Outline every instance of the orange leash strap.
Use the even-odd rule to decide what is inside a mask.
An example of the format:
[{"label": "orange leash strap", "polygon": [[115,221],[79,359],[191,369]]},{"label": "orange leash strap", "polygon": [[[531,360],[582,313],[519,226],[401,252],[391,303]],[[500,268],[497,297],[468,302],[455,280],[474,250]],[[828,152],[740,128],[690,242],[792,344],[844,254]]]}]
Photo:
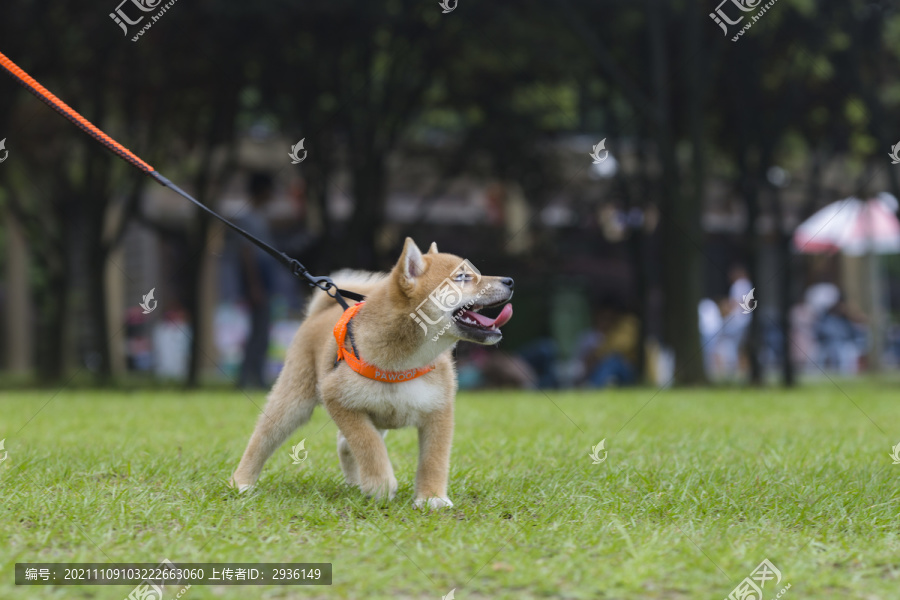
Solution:
[{"label": "orange leash strap", "polygon": [[4,54],[0,53],[0,64],[13,78],[17,80],[34,95],[114,153],[147,174],[154,172],[154,168],[145,162],[129,150],[114,140],[49,91],[19,67]]},{"label": "orange leash strap", "polygon": [[0,66],[31,93],[115,154],[137,168],[160,184],[174,191],[254,244],[292,271],[295,276],[304,277],[309,285],[321,289],[347,309],[347,304],[344,297],[359,301],[365,298],[360,294],[340,289],[329,278],[313,276],[300,262],[277,250],[232,223],[196,199],[156,171],[153,167],[109,136],[49,91],[6,56],[0,52]]}]

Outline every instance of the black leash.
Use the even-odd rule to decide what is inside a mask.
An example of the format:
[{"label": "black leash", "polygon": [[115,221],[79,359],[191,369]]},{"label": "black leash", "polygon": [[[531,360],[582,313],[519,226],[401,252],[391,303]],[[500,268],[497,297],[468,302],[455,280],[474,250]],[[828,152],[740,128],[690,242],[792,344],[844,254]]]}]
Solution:
[{"label": "black leash", "polygon": [[318,277],[310,274],[307,268],[298,261],[283,253],[278,251],[231,222],[194,198],[158,172],[154,170],[148,174],[159,183],[185,198],[210,215],[214,217],[264,251],[290,270],[296,276],[305,278],[310,286],[320,289],[333,298],[346,310],[350,307],[345,298],[360,302],[366,297],[355,292],[339,289],[330,277]]}]

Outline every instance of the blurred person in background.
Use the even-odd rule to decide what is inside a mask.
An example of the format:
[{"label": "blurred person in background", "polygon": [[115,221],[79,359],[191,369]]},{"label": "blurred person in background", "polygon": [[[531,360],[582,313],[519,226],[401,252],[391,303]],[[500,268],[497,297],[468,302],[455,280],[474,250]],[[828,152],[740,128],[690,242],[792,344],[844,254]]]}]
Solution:
[{"label": "blurred person in background", "polygon": [[717,338],[723,326],[723,316],[719,305],[715,300],[708,298],[703,298],[698,305],[698,319],[706,376],[713,377],[719,374],[719,364],[717,350]]},{"label": "blurred person in background", "polygon": [[[274,282],[274,274],[277,264],[272,257],[245,239],[238,239],[238,259],[242,299],[249,309],[250,329],[244,347],[244,354],[237,385],[242,388],[265,388],[264,371],[269,342],[271,319],[270,301]],[[248,185],[249,203],[234,220],[236,225],[262,241],[271,244],[272,236],[265,209],[272,197],[274,186],[272,176],[266,173],[256,172],[250,174]]]},{"label": "blurred person in background", "polygon": [[746,269],[743,265],[735,264],[729,270],[728,274],[731,285],[729,290],[728,309],[719,335],[718,346],[722,362],[722,374],[727,377],[734,377],[739,374],[741,349],[746,339],[748,330],[752,319],[752,314],[746,314],[742,306],[744,299],[751,291],[753,287]]},{"label": "blurred person in background", "polygon": [[823,312],[816,325],[816,336],[820,345],[822,367],[836,369],[843,375],[854,375],[858,372],[860,359],[865,353],[867,342],[865,327],[867,320],[865,315],[846,301],[840,291],[837,301]]},{"label": "blurred person in background", "polygon": [[623,303],[615,299],[609,299],[601,303],[594,315],[594,328],[584,336],[579,346],[586,386],[600,388],[612,385],[632,385],[636,383],[638,374],[636,369],[640,339],[640,320],[627,310]]},{"label": "blurred person in background", "polygon": [[812,364],[811,362],[818,353],[818,345],[815,332],[817,315],[812,305],[805,301],[795,304],[790,311],[790,357],[796,368],[802,372],[811,370]]},{"label": "blurred person in background", "polygon": [[517,357],[524,361],[534,374],[538,389],[551,389],[561,387],[557,373],[558,351],[556,342],[551,338],[539,338],[527,344],[517,352]]}]

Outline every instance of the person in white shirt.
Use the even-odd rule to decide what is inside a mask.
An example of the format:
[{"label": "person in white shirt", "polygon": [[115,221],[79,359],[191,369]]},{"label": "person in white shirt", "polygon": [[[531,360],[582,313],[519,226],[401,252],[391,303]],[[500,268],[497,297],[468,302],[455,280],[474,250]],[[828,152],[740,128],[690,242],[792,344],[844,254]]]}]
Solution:
[{"label": "person in white shirt", "polygon": [[731,282],[729,293],[729,310],[724,320],[722,330],[719,336],[719,349],[722,359],[722,369],[724,375],[733,377],[738,375],[740,349],[744,341],[752,319],[752,314],[745,314],[745,310],[741,307],[745,297],[753,288],[747,270],[741,264],[735,264],[729,270],[729,278]]}]

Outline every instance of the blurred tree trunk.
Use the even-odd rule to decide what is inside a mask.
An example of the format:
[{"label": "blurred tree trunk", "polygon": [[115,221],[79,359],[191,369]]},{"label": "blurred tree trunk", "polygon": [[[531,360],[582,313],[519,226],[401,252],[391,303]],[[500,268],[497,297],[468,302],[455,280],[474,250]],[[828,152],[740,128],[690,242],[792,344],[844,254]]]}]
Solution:
[{"label": "blurred tree trunk", "polygon": [[53,384],[62,380],[65,370],[65,355],[69,316],[66,311],[69,305],[69,284],[70,278],[67,270],[52,269],[47,272],[46,285],[36,287],[35,292],[40,298],[38,302],[40,318],[37,325],[37,345],[36,343],[38,381],[42,384]]},{"label": "blurred tree trunk", "polygon": [[185,303],[188,316],[188,324],[190,335],[190,358],[187,379],[185,385],[190,389],[198,386],[201,367],[203,359],[202,344],[204,332],[201,315],[203,308],[201,303],[202,299],[201,286],[204,279],[205,254],[209,233],[209,224],[210,218],[199,210],[196,219],[192,225],[187,246],[189,258],[186,264],[186,279],[189,283],[185,291]]},{"label": "blurred tree trunk", "polygon": [[[70,304],[70,255],[74,236],[70,225],[73,221],[71,202],[72,191],[68,188],[66,175],[60,169],[44,180],[44,187],[38,188],[31,177],[31,169],[25,168],[22,180],[14,178],[5,196],[6,206],[21,226],[26,238],[33,271],[31,296],[36,309],[35,344],[37,380],[44,384],[55,384],[62,380],[65,373],[67,342],[71,319],[68,311]],[[33,204],[24,202],[23,197],[34,198]]]},{"label": "blurred tree trunk", "polygon": [[111,351],[106,284],[106,268],[109,255],[109,249],[105,242],[104,227],[110,199],[107,192],[111,158],[100,148],[87,148],[85,154],[85,167],[84,184],[79,195],[81,205],[84,209],[86,224],[86,234],[81,241],[85,245],[86,301],[86,310],[89,317],[90,345],[84,350],[96,356],[96,360],[88,363],[93,369],[95,379],[100,383],[108,383],[111,375]]},{"label": "blurred tree trunk", "polygon": [[772,185],[770,189],[772,194],[775,220],[777,252],[779,261],[783,266],[780,272],[781,279],[778,283],[779,292],[778,303],[778,326],[782,333],[780,352],[782,359],[782,386],[789,388],[794,387],[796,383],[795,371],[792,359],[791,326],[791,308],[793,304],[793,292],[795,284],[796,268],[792,248],[792,232],[786,228],[786,218],[781,191],[777,186]]},{"label": "blurred tree trunk", "polygon": [[[760,244],[756,229],[760,214],[758,178],[760,170],[758,146],[754,144],[754,136],[752,131],[757,125],[748,117],[740,121],[738,139],[737,160],[739,188],[746,210],[746,221],[743,234],[746,250],[744,262],[750,280],[754,287],[760,282],[759,260]],[[753,311],[744,344],[749,365],[749,379],[751,384],[760,386],[762,378],[759,360],[760,320]],[[739,112],[747,115],[752,105],[752,100],[741,105]],[[745,87],[738,98],[756,98]]]},{"label": "blurred tree trunk", "polygon": [[[212,97],[218,98],[201,147],[202,159],[194,180],[195,198],[203,204],[215,208],[211,201],[223,188],[226,180],[233,170],[235,147],[235,122],[238,114],[237,93],[241,84],[231,81],[224,88],[236,87]],[[189,316],[190,340],[190,358],[186,386],[192,388],[198,386],[203,357],[203,343],[206,332],[203,316],[203,298],[202,289],[205,279],[206,258],[212,217],[205,212],[197,209],[194,221],[188,225],[186,274],[188,285],[185,294],[186,309]],[[223,146],[227,149],[224,164],[217,170],[213,157]]]},{"label": "blurred tree trunk", "polygon": [[649,199],[653,197],[653,186],[650,171],[650,154],[647,149],[647,142],[648,136],[644,135],[645,129],[642,128],[638,150],[639,168],[639,183],[640,197],[643,198],[642,209],[644,217],[641,228],[635,232],[634,246],[638,246],[636,258],[638,262],[636,275],[638,279],[637,292],[641,297],[640,304],[641,362],[645,377],[648,372],[655,372],[656,364],[648,370],[646,350],[651,331],[650,323],[653,306],[650,300],[651,294],[655,291],[654,284],[654,267],[655,259],[651,242],[654,234],[648,229],[649,213]]},{"label": "blurred tree trunk", "polygon": [[[691,160],[691,170],[690,203],[685,208],[684,222],[693,225],[692,238],[702,245],[705,241],[701,226],[706,188],[706,133],[704,125],[704,108],[709,88],[706,75],[709,62],[705,58],[703,43],[704,37],[700,29],[705,23],[705,16],[698,2],[689,2],[686,6],[685,15],[687,22],[687,53],[689,62],[685,97],[692,153]],[[695,266],[691,273],[691,286],[685,293],[684,319],[690,317],[689,322],[691,336],[682,349],[682,355],[693,354],[694,367],[690,367],[683,381],[687,383],[705,383],[707,379],[699,330],[698,306],[703,293],[703,264],[705,256],[702,249],[690,244],[686,250],[691,254]]]},{"label": "blurred tree trunk", "polygon": [[[647,17],[649,22],[651,71],[658,118],[656,133],[662,167],[661,230],[663,246],[664,323],[666,343],[674,349],[676,366],[676,381],[680,384],[690,385],[706,383],[702,359],[698,317],[698,309],[701,293],[701,250],[694,244],[703,243],[700,228],[702,201],[702,185],[695,185],[691,193],[685,193],[676,153],[676,145],[670,108],[672,104],[668,81],[670,77],[665,29],[665,4],[659,0],[649,0]],[[694,60],[688,68],[700,68]],[[692,93],[690,101],[698,102],[698,97]],[[697,75],[692,73],[688,79],[696,81]],[[695,158],[702,150],[694,148]],[[692,116],[692,128],[697,126]]]},{"label": "blurred tree trunk", "polygon": [[[5,233],[4,238],[3,276],[6,289],[3,322],[4,347],[3,351],[3,366],[11,372],[18,374],[33,374],[33,333],[31,326],[34,321],[34,313],[30,299],[32,286],[29,278],[30,264],[28,249],[23,229],[11,211],[3,211],[0,215],[0,227]],[[4,192],[0,191],[0,199],[4,196]]]},{"label": "blurred tree trunk", "polygon": [[[760,214],[759,188],[757,178],[759,166],[750,166],[748,154],[753,147],[749,145],[742,144],[739,161],[742,194],[747,210],[747,218],[744,233],[748,251],[746,255],[746,267],[752,286],[756,286],[760,280],[760,263],[759,259],[761,248],[760,238],[757,231]],[[746,340],[746,353],[749,366],[749,379],[751,384],[758,386],[762,384],[762,372],[759,359],[761,343],[761,333],[760,320],[755,311],[750,314],[751,319]]]},{"label": "blurred tree trunk", "polygon": [[[737,50],[739,67],[733,83],[738,91],[735,95],[738,137],[736,162],[738,170],[738,188],[746,208],[746,221],[743,235],[746,249],[745,264],[752,287],[760,285],[760,256],[762,244],[757,229],[761,214],[759,181],[765,177],[774,141],[765,137],[776,137],[779,132],[768,131],[766,124],[759,121],[760,112],[758,107],[763,105],[764,99],[758,84],[760,71],[751,46],[745,45]],[[757,387],[762,384],[762,371],[759,359],[761,344],[761,320],[755,311],[750,314],[750,322],[745,341],[745,346],[749,369],[749,382]]]},{"label": "blurred tree trunk", "polygon": [[[775,232],[775,249],[778,263],[782,266],[778,272],[777,319],[776,326],[781,333],[779,353],[782,359],[781,366],[781,378],[782,386],[788,388],[793,387],[796,383],[791,344],[791,314],[795,285],[796,265],[793,259],[792,238],[792,231],[787,228],[787,215],[780,185],[766,177],[766,187],[770,193]],[[767,136],[763,141],[764,165],[774,164],[775,136]]]},{"label": "blurred tree trunk", "polygon": [[[58,383],[65,375],[67,340],[70,329],[70,291],[69,236],[63,233],[61,239],[50,237],[43,249],[33,254],[41,266],[42,276],[34,286],[33,293],[38,310],[36,350],[36,364],[39,383]],[[32,235],[41,235],[36,230]]]}]

